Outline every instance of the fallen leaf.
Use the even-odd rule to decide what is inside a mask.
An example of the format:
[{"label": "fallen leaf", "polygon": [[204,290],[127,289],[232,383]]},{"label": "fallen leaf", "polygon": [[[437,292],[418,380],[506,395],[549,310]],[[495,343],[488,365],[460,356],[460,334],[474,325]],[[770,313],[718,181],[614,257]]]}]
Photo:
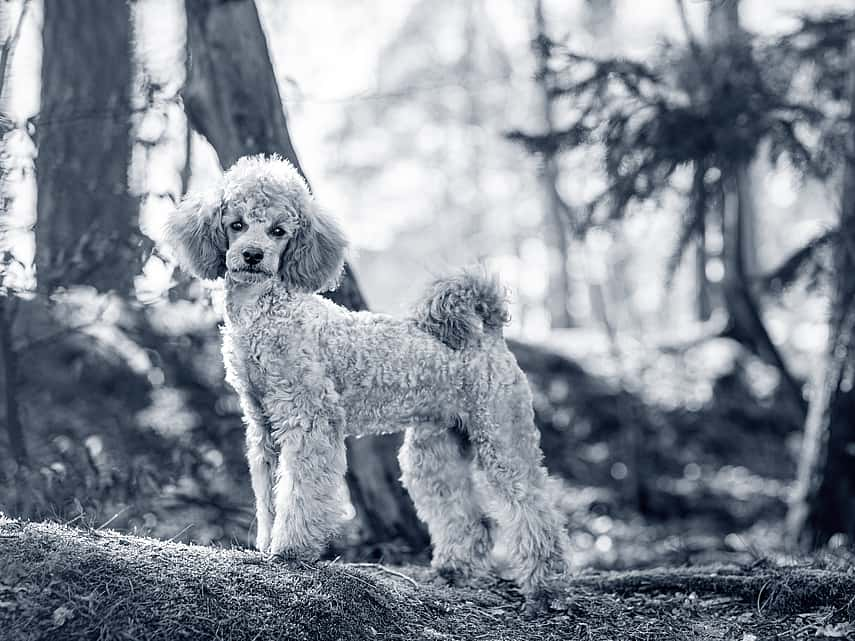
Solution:
[{"label": "fallen leaf", "polygon": [[848,623],[840,623],[836,624],[829,624],[817,629],[816,634],[817,637],[837,638],[847,638],[855,631],[855,627]]},{"label": "fallen leaf", "polygon": [[53,611],[52,618],[53,622],[56,627],[60,627],[64,625],[67,621],[73,617],[74,611],[64,606],[60,606]]}]

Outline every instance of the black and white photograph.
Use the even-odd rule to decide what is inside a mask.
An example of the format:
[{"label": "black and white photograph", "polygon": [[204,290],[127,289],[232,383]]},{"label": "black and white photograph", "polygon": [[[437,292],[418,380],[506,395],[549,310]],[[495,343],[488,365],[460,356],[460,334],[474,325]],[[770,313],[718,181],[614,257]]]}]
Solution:
[{"label": "black and white photograph", "polygon": [[855,7],[852,0],[0,0],[0,641],[792,641],[855,639]]}]

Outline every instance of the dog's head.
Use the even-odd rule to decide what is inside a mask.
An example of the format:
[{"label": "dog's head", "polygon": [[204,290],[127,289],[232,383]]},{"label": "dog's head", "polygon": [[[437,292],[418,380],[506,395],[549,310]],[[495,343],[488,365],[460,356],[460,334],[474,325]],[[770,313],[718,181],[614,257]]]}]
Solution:
[{"label": "dog's head", "polygon": [[253,284],[277,277],[289,291],[317,292],[335,287],[342,270],[347,241],[336,221],[318,206],[301,176],[289,162],[279,157],[252,156],[239,159],[222,177],[218,185],[208,193],[188,195],[167,222],[164,237],[180,265],[199,278],[212,279],[227,275],[234,284]]}]

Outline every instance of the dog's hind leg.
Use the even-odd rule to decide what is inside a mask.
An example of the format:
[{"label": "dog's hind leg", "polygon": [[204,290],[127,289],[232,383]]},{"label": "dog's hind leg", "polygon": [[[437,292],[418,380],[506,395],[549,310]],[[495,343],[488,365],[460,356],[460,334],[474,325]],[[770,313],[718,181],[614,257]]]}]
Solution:
[{"label": "dog's hind leg", "polygon": [[547,473],[541,462],[542,454],[539,445],[539,433],[534,423],[530,392],[524,380],[518,379],[516,383],[493,391],[479,405],[479,410],[471,415],[467,427],[475,452],[475,481],[480,496],[484,497],[484,509],[496,523],[496,557],[506,557],[510,575],[529,599],[539,600],[550,592],[552,581],[567,572],[567,552],[569,544],[562,517],[548,496],[546,487]]},{"label": "dog's hind leg", "polygon": [[463,583],[487,574],[490,568],[491,536],[475,493],[472,479],[471,460],[465,435],[430,423],[424,423],[407,429],[399,457],[403,483],[414,502],[418,515],[427,525],[433,546],[432,566],[441,577],[450,582]]}]

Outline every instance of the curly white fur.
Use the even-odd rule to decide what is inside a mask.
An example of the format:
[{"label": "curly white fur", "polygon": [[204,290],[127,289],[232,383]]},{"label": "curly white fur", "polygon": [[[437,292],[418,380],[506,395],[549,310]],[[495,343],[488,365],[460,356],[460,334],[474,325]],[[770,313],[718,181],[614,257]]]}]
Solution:
[{"label": "curly white fur", "polygon": [[494,279],[472,272],[437,281],[408,318],[349,311],[315,294],[336,282],[343,263],[346,239],[333,218],[318,208],[303,180],[288,162],[278,158],[242,158],[225,173],[217,190],[207,195],[188,197],[167,224],[166,241],[182,265],[201,278],[225,276],[226,304],[223,351],[228,380],[240,397],[247,427],[246,443],[257,512],[257,547],[264,552],[291,558],[316,559],[342,519],[345,484],[345,435],[407,431],[399,458],[404,482],[432,536],[434,568],[445,577],[464,580],[490,572],[492,546],[502,543],[513,578],[528,596],[541,595],[551,580],[566,571],[567,539],[560,516],[549,501],[528,383],[501,335],[508,314],[502,289]]}]

